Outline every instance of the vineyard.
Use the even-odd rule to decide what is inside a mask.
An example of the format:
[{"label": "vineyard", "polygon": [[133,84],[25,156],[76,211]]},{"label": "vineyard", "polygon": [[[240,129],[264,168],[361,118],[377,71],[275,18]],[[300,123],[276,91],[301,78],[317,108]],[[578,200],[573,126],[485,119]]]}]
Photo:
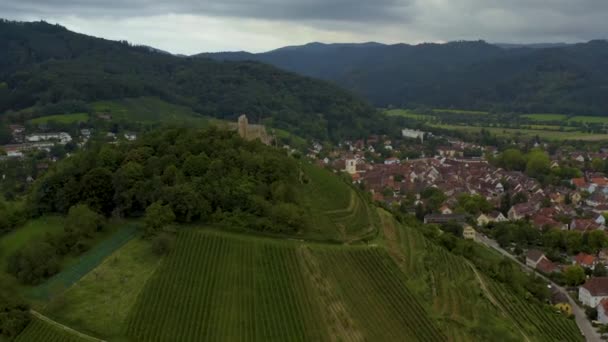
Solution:
[{"label": "vineyard", "polygon": [[431,312],[438,317],[438,324],[446,333],[451,341],[491,340],[494,336],[501,336],[502,341],[519,341],[522,337],[515,322],[506,319],[500,309],[495,307],[489,298],[471,265],[462,257],[452,254],[442,247],[428,240],[414,227],[400,225],[387,213],[379,212],[382,219],[388,248],[393,258],[408,277],[406,282],[409,288],[430,307]]},{"label": "vineyard", "polygon": [[444,341],[445,337],[428,316],[426,311],[406,287],[401,273],[383,249],[352,247],[348,248],[301,244],[199,231],[182,232],[173,253],[169,255],[140,295],[128,321],[127,336],[136,341],[186,341],[193,340],[216,341],[259,341],[400,340]]},{"label": "vineyard", "polygon": [[15,339],[15,342],[30,342],[34,341],[55,342],[85,342],[96,341],[93,339],[88,339],[77,335],[36,317],[33,317],[32,320],[25,330]]},{"label": "vineyard", "polygon": [[562,315],[537,303],[532,303],[512,294],[506,286],[494,281],[489,281],[492,292],[501,305],[508,313],[509,317],[513,320],[525,331],[528,336],[540,341],[582,341],[583,339],[574,320],[569,319]]},{"label": "vineyard", "polygon": [[374,237],[377,229],[377,215],[366,199],[362,198],[363,195],[328,171],[306,164],[301,164],[308,181],[300,187],[300,200],[310,212],[309,218],[313,221],[311,225],[315,229],[313,237],[318,236],[325,239],[344,241],[351,241]]}]

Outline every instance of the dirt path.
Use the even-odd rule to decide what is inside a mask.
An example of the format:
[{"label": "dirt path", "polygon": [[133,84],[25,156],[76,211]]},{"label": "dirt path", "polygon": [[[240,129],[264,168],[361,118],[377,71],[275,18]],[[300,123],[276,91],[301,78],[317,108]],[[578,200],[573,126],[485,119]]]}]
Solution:
[{"label": "dirt path", "polygon": [[316,258],[306,246],[300,246],[297,251],[299,255],[304,271],[311,281],[322,301],[323,308],[323,313],[326,319],[331,342],[332,341],[350,341],[357,342],[365,340],[364,336],[357,328],[355,321],[351,316],[342,300],[337,296],[332,284],[322,275],[320,267]]},{"label": "dirt path", "polygon": [[[488,299],[494,306],[498,308],[505,317],[509,317],[507,312],[503,307],[496,299],[488,288],[485,282],[482,277],[478,272],[476,268],[469,260],[465,260],[466,262],[473,271],[479,283],[482,290]],[[515,322],[515,324],[519,331],[526,341],[530,342],[530,340],[521,327]]]},{"label": "dirt path", "polygon": [[77,331],[69,327],[59,323],[49,318],[34,310],[30,310],[30,313],[35,317],[62,330],[66,331],[83,339],[91,341],[100,342],[107,342],[105,341],[85,334]]}]

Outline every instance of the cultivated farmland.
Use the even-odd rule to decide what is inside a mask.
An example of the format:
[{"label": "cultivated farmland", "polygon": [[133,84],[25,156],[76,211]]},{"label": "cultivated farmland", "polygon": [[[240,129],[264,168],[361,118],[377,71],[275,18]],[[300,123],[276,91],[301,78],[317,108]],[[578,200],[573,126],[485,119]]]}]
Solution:
[{"label": "cultivated farmland", "polygon": [[402,274],[383,250],[369,247],[337,247],[301,244],[274,240],[229,235],[212,232],[188,231],[180,234],[176,247],[146,286],[131,314],[126,334],[135,341],[188,341],[193,340],[216,341],[316,341],[409,340],[444,341],[445,337],[435,325],[415,296],[408,291]]},{"label": "cultivated farmland", "polygon": [[15,340],[15,342],[31,342],[35,341],[46,342],[94,342],[97,340],[85,338],[69,330],[62,329],[61,327],[34,316],[33,316],[32,320],[26,328]]}]

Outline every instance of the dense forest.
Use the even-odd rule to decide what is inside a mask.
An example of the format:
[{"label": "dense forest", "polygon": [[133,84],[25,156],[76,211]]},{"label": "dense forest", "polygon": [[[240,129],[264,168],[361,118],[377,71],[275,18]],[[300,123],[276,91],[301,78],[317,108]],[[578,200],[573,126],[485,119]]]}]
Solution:
[{"label": "dense forest", "polygon": [[31,23],[0,21],[0,113],[35,106],[47,114],[87,110],[86,104],[93,101],[145,96],[154,96],[175,104],[188,106],[200,114],[233,121],[241,114],[246,113],[252,122],[263,122],[273,127],[284,129],[303,137],[325,140],[360,136],[386,127],[381,116],[365,102],[331,84],[304,77],[256,62],[220,62],[209,59],[180,57],[154,51],[147,47],[132,46],[126,42],[116,42],[73,33],[61,26],[38,22]]},{"label": "dense forest", "polygon": [[424,106],[446,108],[472,109],[503,112],[581,114],[586,115],[604,115],[608,102],[608,41],[593,41],[583,44],[549,46],[545,48],[525,47],[504,48],[481,41],[471,42],[455,42],[444,44],[423,44],[414,46],[405,44],[385,45],[375,43],[357,44],[327,44],[314,43],[303,46],[284,48],[260,54],[251,54],[243,52],[208,54],[200,55],[221,60],[256,60],[309,76],[330,80],[368,98],[377,106],[388,106],[411,107]]}]

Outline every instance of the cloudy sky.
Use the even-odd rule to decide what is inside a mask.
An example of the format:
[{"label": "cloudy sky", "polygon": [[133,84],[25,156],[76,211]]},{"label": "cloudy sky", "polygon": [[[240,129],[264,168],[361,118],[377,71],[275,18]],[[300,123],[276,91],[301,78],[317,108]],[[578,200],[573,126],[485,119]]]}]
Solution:
[{"label": "cloudy sky", "polygon": [[483,39],[493,42],[573,42],[608,37],[608,0],[0,0],[0,17],[19,20],[42,20],[63,25],[75,31],[111,39],[127,40],[133,43],[149,45],[175,53],[191,54],[200,52],[238,50],[261,52],[288,45],[302,44],[313,41],[328,42],[356,42],[375,41],[387,43],[404,42],[408,43],[437,42],[465,39]]}]

